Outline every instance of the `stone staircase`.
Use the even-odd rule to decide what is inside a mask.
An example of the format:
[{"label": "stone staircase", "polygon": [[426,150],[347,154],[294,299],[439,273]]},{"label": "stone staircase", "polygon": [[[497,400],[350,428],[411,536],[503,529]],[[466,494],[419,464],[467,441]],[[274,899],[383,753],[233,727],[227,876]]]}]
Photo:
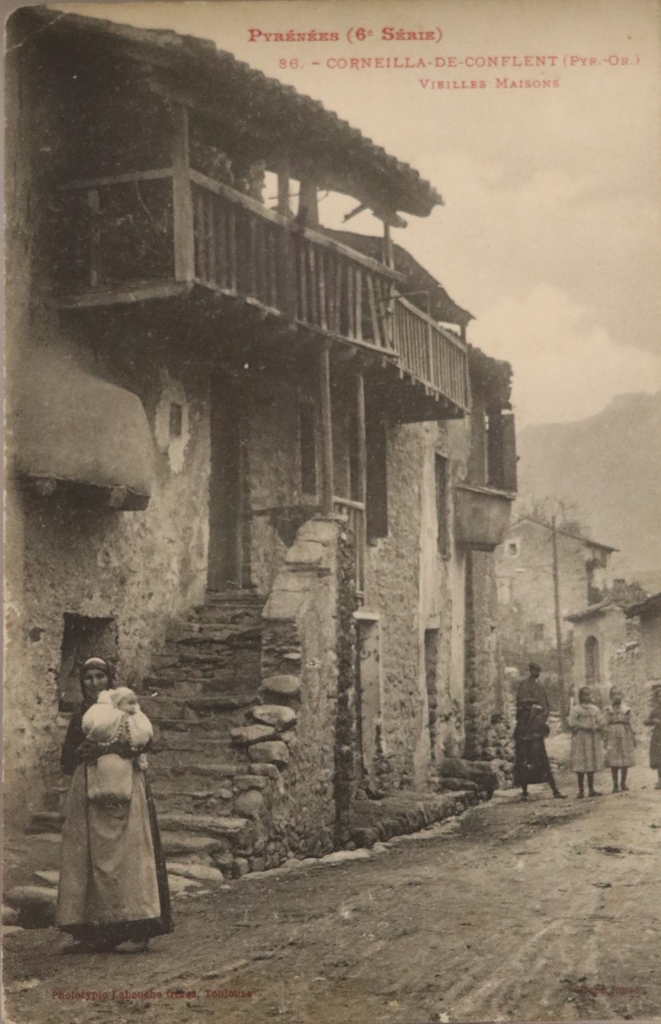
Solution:
[{"label": "stone staircase", "polygon": [[[274,825],[284,788],[276,757],[262,763],[248,744],[256,739],[273,740],[279,735],[272,726],[255,724],[250,710],[261,704],[261,615],[264,599],[249,590],[208,594],[204,605],[169,625],[164,650],[153,659],[153,674],[145,678],[139,703],[154,725],[155,736],[148,775],[156,803],[166,856],[214,865],[233,875],[276,866],[287,858],[287,845]],[[61,826],[61,812],[68,782],[64,780],[47,793],[45,810],[32,816],[28,832],[57,832]],[[266,743],[270,747],[284,747],[284,743]]]}]

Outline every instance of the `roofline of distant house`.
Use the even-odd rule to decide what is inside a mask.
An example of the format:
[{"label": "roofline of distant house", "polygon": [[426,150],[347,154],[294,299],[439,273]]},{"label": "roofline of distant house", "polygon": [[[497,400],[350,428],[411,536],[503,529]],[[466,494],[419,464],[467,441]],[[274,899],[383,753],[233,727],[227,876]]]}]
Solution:
[{"label": "roofline of distant house", "polygon": [[627,617],[641,616],[646,618],[649,613],[661,612],[661,591],[659,593],[652,595],[645,600],[629,607],[626,612]]},{"label": "roofline of distant house", "polygon": [[[596,547],[609,552],[614,552],[619,551],[619,549],[596,541],[590,538],[560,528],[556,528],[556,533],[563,536],[566,536],[579,541],[587,546]],[[544,527],[548,530],[553,529],[550,524],[531,516],[522,515],[510,525],[510,531],[522,522],[530,522],[536,525]]]},{"label": "roofline of distant house", "polygon": [[613,601],[609,596],[601,601],[595,604],[589,606],[584,610],[568,615],[564,616],[565,620],[572,622],[577,622],[601,613],[605,611],[609,608],[621,608],[622,606]]}]

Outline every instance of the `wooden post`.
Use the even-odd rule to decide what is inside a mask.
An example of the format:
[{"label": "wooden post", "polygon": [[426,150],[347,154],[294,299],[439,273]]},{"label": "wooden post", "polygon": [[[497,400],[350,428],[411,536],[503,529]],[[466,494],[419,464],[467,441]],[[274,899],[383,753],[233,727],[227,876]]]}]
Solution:
[{"label": "wooden post", "polygon": [[278,169],[277,174],[277,192],[278,196],[277,205],[277,213],[281,216],[289,220],[291,211],[289,203],[290,181],[288,162],[284,162]]},{"label": "wooden post", "polygon": [[317,189],[316,182],[311,179],[305,179],[300,181],[300,187],[298,213],[302,220],[303,211],[305,210],[305,215],[304,226],[315,229],[319,224]]},{"label": "wooden post", "polygon": [[356,419],[358,459],[358,476],[357,499],[363,506],[363,510],[358,512],[355,519],[356,527],[356,576],[357,590],[362,593],[365,588],[366,521],[367,479],[367,455],[364,377],[362,373],[356,373]]},{"label": "wooden post", "polygon": [[557,541],[556,518],[554,514],[551,520],[552,564],[554,595],[554,607],[556,642],[556,655],[559,695],[561,723],[563,729],[567,729],[567,715],[566,696],[562,648],[562,639],[559,582],[559,573]]},{"label": "wooden post", "polygon": [[322,499],[322,511],[324,515],[332,515],[334,510],[333,495],[334,490],[333,471],[333,449],[329,349],[329,344],[325,341],[320,349],[319,358],[319,383],[321,418],[321,439]]},{"label": "wooden post", "polygon": [[176,104],[173,114],[173,142],[172,155],[173,177],[173,214],[175,277],[177,281],[192,282],[195,274],[195,246],[193,209],[189,165],[188,126],[188,112],[186,107],[181,104]]}]

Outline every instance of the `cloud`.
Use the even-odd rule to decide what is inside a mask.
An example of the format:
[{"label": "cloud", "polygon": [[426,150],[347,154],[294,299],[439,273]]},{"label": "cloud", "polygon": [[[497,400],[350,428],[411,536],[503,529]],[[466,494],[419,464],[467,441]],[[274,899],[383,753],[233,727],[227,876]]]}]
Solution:
[{"label": "cloud", "polygon": [[511,361],[514,368],[513,400],[519,423],[565,422],[583,419],[600,412],[614,394],[638,391],[652,393],[661,388],[661,354],[620,346],[597,321],[595,308],[576,303],[563,291],[553,286],[537,285],[526,293],[502,299],[484,313],[480,320],[471,326],[471,341],[490,355]]}]

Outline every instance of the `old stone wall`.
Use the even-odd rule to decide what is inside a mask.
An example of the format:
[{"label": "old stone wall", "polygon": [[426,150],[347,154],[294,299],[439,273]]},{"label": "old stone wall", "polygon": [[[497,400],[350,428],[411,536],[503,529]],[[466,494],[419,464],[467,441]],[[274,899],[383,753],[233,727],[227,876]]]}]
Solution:
[{"label": "old stone wall", "polygon": [[477,759],[484,755],[493,714],[505,715],[506,710],[503,690],[502,667],[499,662],[495,568],[493,553],[474,551],[467,556],[466,573],[466,612],[465,633],[466,655],[465,731],[466,735],[464,753],[468,759]]},{"label": "old stone wall", "polygon": [[[153,654],[163,641],[168,621],[185,609],[204,600],[208,531],[207,489],[209,458],[208,394],[199,367],[179,355],[181,346],[161,343],[158,351],[150,350],[150,339],[134,339],[130,367],[122,363],[122,344],[95,361],[98,373],[140,394],[153,433],[156,480],[147,510],[130,512],[78,504],[66,493],[41,496],[25,481],[12,481],[12,530],[22,529],[23,550],[19,558],[22,589],[14,603],[18,629],[25,639],[21,658],[11,659],[11,711],[6,734],[9,799],[27,789],[35,799],[57,758],[64,720],[58,718],[58,697],[76,698],[76,684],[63,676],[84,653],[91,636],[98,635],[102,653],[115,661],[121,683],[136,686],[148,671]],[[52,316],[41,323],[48,345],[74,341],[82,346],[81,332]],[[174,399],[182,409],[181,436],[172,438],[168,429],[170,406]],[[39,359],[42,348],[33,343],[28,358]]]},{"label": "old stone wall", "polygon": [[335,837],[335,808],[336,738],[339,692],[348,686],[339,687],[338,651],[341,647],[339,631],[339,556],[343,523],[339,520],[312,519],[302,526],[277,576],[263,612],[262,679],[265,695],[272,704],[276,692],[280,691],[279,701],[295,708],[298,717],[295,728],[284,737],[289,753],[286,775],[286,813],[282,824],[291,850],[317,856],[331,851]]}]

